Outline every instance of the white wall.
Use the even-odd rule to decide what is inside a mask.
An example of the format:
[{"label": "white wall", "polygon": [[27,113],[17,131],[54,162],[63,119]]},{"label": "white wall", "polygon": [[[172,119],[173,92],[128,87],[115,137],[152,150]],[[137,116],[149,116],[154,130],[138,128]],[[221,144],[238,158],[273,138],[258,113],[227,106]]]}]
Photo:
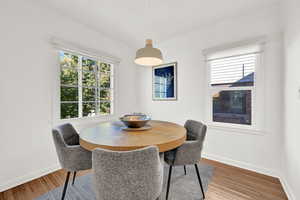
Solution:
[{"label": "white wall", "polygon": [[285,111],[285,123],[284,138],[285,144],[284,165],[285,179],[286,183],[286,187],[292,199],[300,199],[300,151],[300,127],[299,129],[300,119],[299,115],[300,111],[300,39],[300,2],[297,0],[289,0],[284,2],[285,4],[285,24],[285,37],[284,35],[285,45],[284,47],[285,51],[285,91],[284,95],[285,99],[284,105]]},{"label": "white wall", "polygon": [[[116,71],[116,116],[129,112],[137,111],[137,99],[135,98],[136,88],[134,80],[137,67],[133,64],[134,50],[124,45],[103,36],[93,31],[88,28],[49,10],[35,5],[30,5],[30,1],[7,0],[1,2],[0,11],[0,58],[0,76],[0,108],[1,112],[0,121],[0,191],[48,172],[58,167],[57,158],[51,136],[53,105],[53,92],[58,69],[57,62],[57,55],[48,40],[53,36],[90,48],[100,50],[116,56],[122,60]],[[92,121],[103,120],[99,118]],[[86,124],[90,120],[85,120]],[[76,124],[80,125],[77,120]]]},{"label": "white wall", "polygon": [[262,35],[266,36],[267,40],[264,57],[265,79],[265,109],[256,111],[261,113],[265,112],[265,131],[260,134],[234,132],[230,130],[224,130],[209,128],[204,150],[204,155],[209,158],[215,159],[224,162],[275,176],[279,175],[280,167],[281,141],[282,119],[282,37],[280,24],[279,7],[275,6],[267,9],[259,11],[248,16],[241,16],[210,25],[190,33],[175,37],[161,44],[160,47],[165,57],[165,62],[178,61],[178,101],[168,102],[152,101],[151,90],[152,74],[150,68],[140,68],[140,101],[143,102],[143,111],[150,114],[153,119],[159,119],[173,121],[183,124],[186,119],[205,120],[205,114],[204,112],[207,105],[205,105],[205,63],[202,54],[202,50],[212,47],[233,42],[250,39]]}]

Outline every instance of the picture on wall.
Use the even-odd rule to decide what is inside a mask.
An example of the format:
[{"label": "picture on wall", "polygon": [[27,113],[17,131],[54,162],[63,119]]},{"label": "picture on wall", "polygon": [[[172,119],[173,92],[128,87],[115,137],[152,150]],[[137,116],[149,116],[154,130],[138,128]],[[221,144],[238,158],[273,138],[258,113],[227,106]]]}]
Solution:
[{"label": "picture on wall", "polygon": [[169,63],[153,67],[152,74],[153,72],[152,81],[152,92],[153,100],[162,100],[160,101],[167,100],[177,100],[177,62],[172,62],[174,63]]}]

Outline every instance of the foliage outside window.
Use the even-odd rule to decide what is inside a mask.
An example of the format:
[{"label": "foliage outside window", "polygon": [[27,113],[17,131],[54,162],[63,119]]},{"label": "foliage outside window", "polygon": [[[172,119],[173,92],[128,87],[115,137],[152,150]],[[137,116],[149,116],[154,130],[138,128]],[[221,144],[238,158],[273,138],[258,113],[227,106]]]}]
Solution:
[{"label": "foliage outside window", "polygon": [[60,118],[65,119],[87,117],[101,115],[107,115],[112,114],[113,102],[113,86],[112,82],[113,78],[113,65],[96,59],[61,51],[59,53],[61,74],[60,75]]},{"label": "foliage outside window", "polygon": [[254,92],[255,78],[255,69],[257,61],[257,53],[248,53],[250,54],[240,55],[214,59],[209,61],[210,71],[210,83],[212,107],[212,121],[214,122],[247,125],[252,125],[253,123],[252,115],[253,109],[253,105],[252,101]]}]

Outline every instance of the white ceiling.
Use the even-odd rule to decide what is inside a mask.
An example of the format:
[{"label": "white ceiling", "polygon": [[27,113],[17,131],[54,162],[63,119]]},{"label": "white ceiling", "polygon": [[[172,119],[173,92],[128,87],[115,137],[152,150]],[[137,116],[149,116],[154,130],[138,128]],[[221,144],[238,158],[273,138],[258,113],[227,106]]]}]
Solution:
[{"label": "white ceiling", "polygon": [[41,1],[36,1],[54,9],[100,32],[120,41],[122,41],[132,46],[143,45],[145,38],[152,38],[157,43],[169,38],[177,34],[192,30],[204,25],[215,22],[222,19],[239,15],[246,13],[250,13],[260,8],[267,7],[278,2],[280,0],[45,0]]}]

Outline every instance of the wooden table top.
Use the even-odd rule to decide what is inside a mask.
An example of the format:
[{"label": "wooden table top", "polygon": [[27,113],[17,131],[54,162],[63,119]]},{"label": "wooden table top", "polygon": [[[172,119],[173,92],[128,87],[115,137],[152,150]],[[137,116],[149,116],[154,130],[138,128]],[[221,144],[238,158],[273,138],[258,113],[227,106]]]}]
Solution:
[{"label": "wooden table top", "polygon": [[163,121],[150,121],[149,124],[153,127],[149,130],[137,131],[126,131],[122,129],[126,126],[121,122],[119,121],[117,122],[109,122],[99,123],[98,125],[85,129],[80,132],[80,145],[84,148],[91,151],[98,147],[118,151],[127,151],[142,148],[148,146],[154,145],[158,146],[160,152],[163,152],[171,150],[183,144],[186,139],[186,129],[182,126],[174,123]]}]

